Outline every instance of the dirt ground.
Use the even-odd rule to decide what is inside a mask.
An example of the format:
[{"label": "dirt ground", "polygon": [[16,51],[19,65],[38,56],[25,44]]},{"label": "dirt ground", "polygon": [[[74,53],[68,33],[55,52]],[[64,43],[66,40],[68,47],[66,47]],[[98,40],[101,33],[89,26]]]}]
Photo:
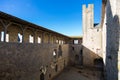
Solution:
[{"label": "dirt ground", "polygon": [[83,67],[85,68],[77,67],[69,67],[67,68],[59,75],[54,79],[52,80],[103,80],[103,75],[102,71],[94,68]]}]

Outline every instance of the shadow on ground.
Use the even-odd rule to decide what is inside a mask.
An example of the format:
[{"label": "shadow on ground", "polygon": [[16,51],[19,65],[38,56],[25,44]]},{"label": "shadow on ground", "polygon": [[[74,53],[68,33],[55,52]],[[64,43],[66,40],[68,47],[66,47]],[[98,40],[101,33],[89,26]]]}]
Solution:
[{"label": "shadow on ground", "polygon": [[78,66],[73,66],[75,67],[71,66],[65,69],[64,70],[61,74],[54,79],[52,80],[103,80],[103,72],[100,70],[96,68],[84,67],[85,68]]}]

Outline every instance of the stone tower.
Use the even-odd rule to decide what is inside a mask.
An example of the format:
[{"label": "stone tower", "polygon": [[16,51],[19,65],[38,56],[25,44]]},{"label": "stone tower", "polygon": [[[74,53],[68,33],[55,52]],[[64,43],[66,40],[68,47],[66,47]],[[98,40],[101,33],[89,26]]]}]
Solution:
[{"label": "stone tower", "polygon": [[94,5],[92,4],[88,4],[88,9],[85,4],[84,6],[83,4],[83,14],[82,12],[83,19],[82,17],[83,24],[82,22],[83,28],[83,44],[87,44],[84,42],[88,42],[86,41],[87,39],[87,35],[88,29],[93,28],[94,18],[93,14],[94,16],[94,9],[93,11]]},{"label": "stone tower", "polygon": [[94,62],[96,58],[99,58],[99,56],[102,56],[102,52],[100,51],[102,51],[101,46],[102,48],[101,44],[102,46],[102,36],[101,25],[99,24],[95,25],[97,24],[94,25],[94,6],[93,4],[89,4],[87,8],[86,5],[83,5],[83,11],[82,15],[83,19],[83,24],[82,22],[83,26],[83,55],[84,59],[83,60],[83,64],[86,66],[94,66]]}]

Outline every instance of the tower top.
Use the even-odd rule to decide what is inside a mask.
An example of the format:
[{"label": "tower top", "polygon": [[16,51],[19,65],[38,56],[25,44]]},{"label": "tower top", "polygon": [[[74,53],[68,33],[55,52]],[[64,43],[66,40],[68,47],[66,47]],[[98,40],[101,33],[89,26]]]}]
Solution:
[{"label": "tower top", "polygon": [[82,7],[84,8],[83,9],[89,8],[93,8],[94,6],[94,4],[88,4],[88,6],[85,4],[84,3]]}]

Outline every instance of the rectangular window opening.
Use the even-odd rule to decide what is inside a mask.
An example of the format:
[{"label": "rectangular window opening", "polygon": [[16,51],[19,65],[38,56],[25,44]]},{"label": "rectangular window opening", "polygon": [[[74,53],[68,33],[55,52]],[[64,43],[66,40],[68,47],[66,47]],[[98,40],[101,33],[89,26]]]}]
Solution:
[{"label": "rectangular window opening", "polygon": [[74,40],[74,44],[78,44],[78,40]]},{"label": "rectangular window opening", "polygon": [[59,44],[61,44],[61,40],[59,40]]},{"label": "rectangular window opening", "polygon": [[6,37],[6,42],[9,42],[9,34],[7,32]]},{"label": "rectangular window opening", "polygon": [[56,43],[58,43],[58,40],[56,40]]}]

